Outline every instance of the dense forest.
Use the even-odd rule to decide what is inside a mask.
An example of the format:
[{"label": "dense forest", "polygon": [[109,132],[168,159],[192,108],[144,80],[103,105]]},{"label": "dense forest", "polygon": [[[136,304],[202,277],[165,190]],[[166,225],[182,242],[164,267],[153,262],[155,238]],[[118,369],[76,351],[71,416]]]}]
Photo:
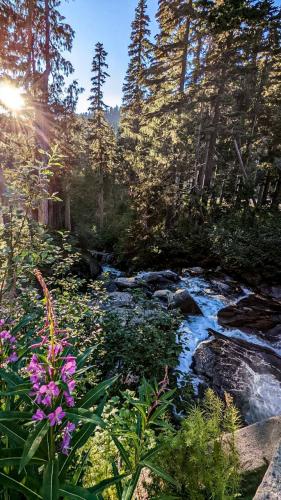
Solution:
[{"label": "dense forest", "polygon": [[[281,302],[281,8],[272,0],[158,0],[156,36],[152,36],[147,0],[131,0],[135,7],[128,50],[129,62],[124,80],[122,106],[108,107],[103,90],[110,76],[107,48],[93,33],[90,95],[87,112],[79,113],[76,108],[83,90],[78,80],[71,80],[74,69],[68,58],[76,35],[61,12],[62,0],[0,0],[0,318],[0,443],[0,500],[81,498],[96,500],[164,499],[219,500],[252,498],[265,470],[257,467],[252,478],[242,472],[234,437],[238,427],[281,414]],[[207,373],[209,360],[201,345],[211,334],[218,370],[223,372],[222,358],[235,368],[233,378],[239,386],[240,369],[251,357],[247,394],[222,377],[219,381]],[[252,371],[261,364],[267,378],[252,382]],[[184,350],[191,352],[190,364],[179,374]],[[232,332],[234,343],[229,342],[228,328],[239,329]],[[197,344],[185,340],[194,333]]]}]

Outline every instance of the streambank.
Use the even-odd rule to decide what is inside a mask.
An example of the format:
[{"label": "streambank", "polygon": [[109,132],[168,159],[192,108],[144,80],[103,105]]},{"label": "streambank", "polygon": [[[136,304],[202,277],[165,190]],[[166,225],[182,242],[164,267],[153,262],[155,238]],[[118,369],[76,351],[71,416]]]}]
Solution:
[{"label": "streambank", "polygon": [[[102,269],[112,275],[108,285],[112,308],[119,313],[121,318],[127,315],[132,321],[136,321],[133,305],[133,295],[138,290],[142,291],[151,307],[146,306],[145,315],[153,317],[153,308],[172,311],[180,310],[184,316],[177,333],[181,349],[178,359],[177,374],[177,384],[183,387],[188,377],[196,392],[203,386],[212,386],[221,396],[226,391],[232,395],[246,422],[251,423],[280,414],[281,410],[281,357],[279,330],[281,319],[279,315],[279,299],[271,300],[269,296],[265,299],[254,300],[255,294],[232,278],[217,273],[205,275],[204,270],[200,268],[185,269],[180,275],[171,271],[141,272],[134,276],[125,276],[117,270],[107,266]],[[264,301],[271,317],[269,302],[274,302],[273,307],[275,315],[273,319],[274,325],[269,320],[268,325],[275,329],[272,335],[267,335],[267,330],[260,331],[260,327],[251,327],[247,317],[253,317],[255,308]],[[222,310],[232,307],[239,308],[239,303],[244,312],[246,327],[221,324]],[[247,297],[253,307],[244,305]]]}]

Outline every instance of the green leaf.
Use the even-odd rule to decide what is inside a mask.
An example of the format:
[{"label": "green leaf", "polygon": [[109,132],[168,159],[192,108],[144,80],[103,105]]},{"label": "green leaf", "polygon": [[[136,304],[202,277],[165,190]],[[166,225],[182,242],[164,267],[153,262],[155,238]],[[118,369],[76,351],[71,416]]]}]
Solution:
[{"label": "green leaf", "polygon": [[159,453],[163,446],[159,445],[150,450],[141,457],[141,462],[145,461],[146,460]]},{"label": "green leaf", "polygon": [[113,441],[119,452],[121,457],[126,464],[130,471],[131,469],[132,471],[132,465],[131,467],[130,459],[129,455],[122,444],[117,438],[116,436],[112,435],[112,437]]},{"label": "green leaf", "polygon": [[42,500],[42,497],[36,492],[32,490],[27,486],[23,484],[15,479],[1,472],[0,473],[0,484],[1,484],[12,490],[19,491],[17,492],[23,493],[24,496],[29,500]]},{"label": "green leaf", "polygon": [[78,485],[85,469],[85,465],[88,459],[91,449],[90,447],[88,450],[84,455],[78,468],[76,468],[75,472],[72,479],[72,484],[77,485]]},{"label": "green leaf", "polygon": [[122,500],[132,500],[133,496],[137,486],[142,468],[143,467],[139,466],[136,469],[136,470],[128,484],[125,486],[122,497]]},{"label": "green leaf", "polygon": [[80,409],[81,408],[89,408],[99,400],[101,396],[105,393],[105,391],[115,383],[118,378],[117,376],[110,379],[104,381],[99,384],[94,388],[88,392],[79,404]]},{"label": "green leaf", "polygon": [[[79,431],[75,433],[71,443],[72,445],[71,451],[69,455],[63,458],[63,462],[61,463],[60,467],[59,478],[64,477],[68,467],[75,456],[76,450],[82,447],[88,440],[92,436],[97,425],[92,423],[90,424],[88,423],[83,425]],[[105,398],[98,406],[96,411],[97,417],[102,415],[105,403]]]},{"label": "green leaf", "polygon": [[59,492],[58,469],[58,459],[56,458],[49,461],[44,471],[42,492],[43,494],[43,500],[57,500],[59,496]]},{"label": "green leaf", "polygon": [[31,388],[31,384],[29,383],[23,383],[25,384],[21,384],[17,385],[14,389],[9,389],[6,391],[0,391],[0,395],[2,396],[15,395],[19,394],[18,395],[22,393],[27,394],[30,392]]},{"label": "green leaf", "polygon": [[127,474],[122,474],[124,475],[116,476],[100,481],[98,484],[92,487],[88,488],[88,490],[92,493],[98,494],[101,493],[108,488],[113,485],[114,485],[121,482],[120,481],[126,477],[127,477]]},{"label": "green leaf", "polygon": [[9,437],[10,440],[14,443],[23,447],[25,443],[27,436],[27,432],[23,429],[17,426],[16,424],[8,422],[4,422],[0,423],[0,431],[2,431],[5,435]]},{"label": "green leaf", "polygon": [[31,412],[11,411],[2,411],[4,412],[0,412],[0,422],[7,421],[27,420],[29,420],[32,418],[32,414]]},{"label": "green leaf", "polygon": [[[1,378],[6,382],[7,382],[9,388],[16,388],[20,385],[24,384],[25,383],[24,379],[23,379],[14,372],[6,370],[0,370],[0,380]],[[20,396],[25,401],[33,404],[33,401],[31,397],[27,394],[22,393]]]},{"label": "green leaf", "polygon": [[76,422],[80,422],[80,421],[84,422],[93,423],[101,427],[101,428],[105,428],[106,426],[105,422],[95,413],[85,409],[81,408],[76,408],[72,409],[69,409],[65,412],[67,417],[72,421]]},{"label": "green leaf", "polygon": [[[122,484],[119,482],[114,486],[116,487],[116,491],[118,499],[118,500],[122,500],[122,496],[123,490]],[[119,472],[116,464],[113,460],[112,464],[112,468],[114,475],[114,476],[118,476]]]},{"label": "green leaf", "polygon": [[177,486],[177,482],[168,474],[161,468],[157,465],[154,464],[147,460],[142,460],[141,464],[143,467],[147,467],[158,476],[168,482],[176,486]]},{"label": "green leaf", "polygon": [[36,426],[33,431],[29,434],[24,447],[21,461],[19,471],[20,473],[27,464],[34,455],[41,443],[49,428],[49,423],[46,421],[40,421]]},{"label": "green leaf", "polygon": [[17,334],[20,330],[26,326],[33,320],[36,318],[36,315],[33,315],[29,314],[25,316],[16,324],[10,331],[13,336]]},{"label": "green leaf", "polygon": [[92,353],[95,349],[95,347],[89,347],[85,352],[78,356],[76,361],[77,365],[77,369],[79,369],[83,367],[87,359]]},{"label": "green leaf", "polygon": [[59,495],[66,499],[81,500],[98,500],[98,497],[94,494],[90,492],[86,489],[79,486],[75,486],[70,484],[65,484],[59,488]]}]

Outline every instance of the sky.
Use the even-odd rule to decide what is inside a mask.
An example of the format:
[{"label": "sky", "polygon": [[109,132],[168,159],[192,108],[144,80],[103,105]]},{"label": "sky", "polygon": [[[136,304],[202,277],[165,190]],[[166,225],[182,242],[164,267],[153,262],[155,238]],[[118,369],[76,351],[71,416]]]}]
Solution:
[{"label": "sky", "polygon": [[[108,61],[110,78],[108,78],[104,88],[104,101],[110,106],[120,105],[122,97],[122,86],[128,63],[128,47],[132,22],[137,0],[65,0],[62,4],[60,11],[65,17],[65,21],[71,25],[75,32],[72,52],[66,55],[76,69],[70,80],[77,79],[79,83],[85,90],[79,99],[77,111],[82,112],[86,111],[89,104],[87,100],[90,88],[91,66],[95,43],[102,42],[108,54]],[[147,0],[148,8],[148,13],[151,19],[151,28],[152,34],[156,32],[155,14],[158,2],[157,0]]]}]

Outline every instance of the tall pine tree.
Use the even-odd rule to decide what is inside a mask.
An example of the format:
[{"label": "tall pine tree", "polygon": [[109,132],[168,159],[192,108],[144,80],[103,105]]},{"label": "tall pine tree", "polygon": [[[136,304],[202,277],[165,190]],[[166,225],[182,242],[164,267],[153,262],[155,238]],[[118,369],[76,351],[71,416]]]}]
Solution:
[{"label": "tall pine tree", "polygon": [[95,47],[95,52],[92,64],[92,73],[93,75],[91,79],[92,85],[89,99],[90,103],[89,110],[91,114],[89,121],[88,133],[89,157],[91,168],[95,175],[97,190],[97,218],[99,230],[102,230],[104,225],[105,207],[105,185],[109,174],[112,170],[115,151],[115,139],[114,132],[105,117],[105,111],[108,107],[103,100],[103,86],[108,76],[107,70],[108,66],[106,60],[107,53],[104,49],[103,44],[98,42]]},{"label": "tall pine tree", "polygon": [[133,137],[138,135],[142,122],[142,115],[144,103],[147,93],[147,89],[145,85],[145,71],[148,64],[151,45],[149,39],[150,33],[149,26],[150,20],[147,14],[147,4],[146,0],[139,0],[135,13],[135,17],[132,23],[131,40],[128,51],[130,59],[123,89],[122,120],[122,125],[123,133],[131,134]]}]

